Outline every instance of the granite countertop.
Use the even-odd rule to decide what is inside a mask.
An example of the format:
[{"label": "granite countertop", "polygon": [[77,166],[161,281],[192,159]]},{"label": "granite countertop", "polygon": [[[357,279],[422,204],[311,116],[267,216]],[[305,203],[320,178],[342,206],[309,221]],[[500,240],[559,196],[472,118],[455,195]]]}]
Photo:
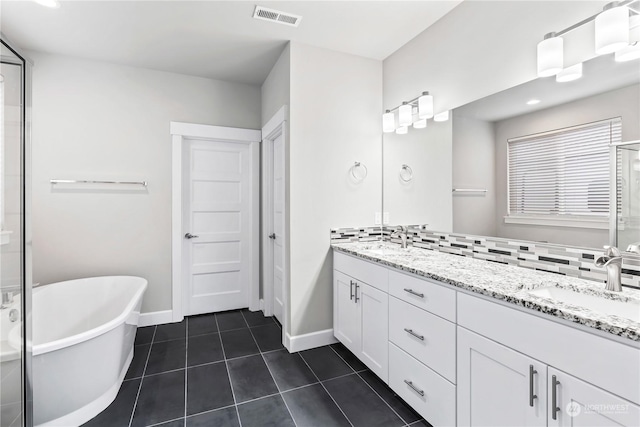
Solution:
[{"label": "granite countertop", "polygon": [[[402,249],[399,245],[386,242],[354,242],[332,244],[334,250],[441,282],[460,288],[560,318],[619,336],[636,342],[640,342],[640,323],[637,316],[640,311],[640,290],[624,288],[622,293],[606,291],[603,284],[592,281],[514,266],[496,263],[424,249],[412,247]],[[590,297],[602,298],[611,302],[611,306],[600,309],[589,308],[589,302],[573,301],[570,297],[574,294],[569,294],[569,302],[529,293],[541,288],[559,288],[561,292],[566,291],[579,293],[575,297],[587,296],[582,300],[600,301]],[[627,313],[617,312],[616,302],[629,303]]]}]

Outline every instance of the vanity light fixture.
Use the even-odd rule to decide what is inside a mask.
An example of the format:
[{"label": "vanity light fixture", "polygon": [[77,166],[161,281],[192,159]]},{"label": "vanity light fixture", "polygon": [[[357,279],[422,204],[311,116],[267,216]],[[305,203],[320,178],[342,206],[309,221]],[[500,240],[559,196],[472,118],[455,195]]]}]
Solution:
[{"label": "vanity light fixture", "polygon": [[394,113],[389,110],[386,110],[385,114],[383,114],[383,132],[387,133],[394,132],[395,128],[395,117]]},{"label": "vanity light fixture", "polygon": [[434,117],[434,107],[433,96],[428,93],[430,92],[423,92],[421,96],[418,99],[418,117],[421,119],[429,119]]},{"label": "vanity light fixture", "polygon": [[633,23],[639,12],[629,7],[633,3],[640,2],[640,0],[626,0],[622,1],[614,1],[604,6],[603,11],[587,18],[558,32],[552,32],[545,35],[543,40],[537,46],[537,67],[538,77],[547,77],[560,74],[556,80],[562,82],[574,80],[582,75],[571,66],[565,69],[563,65],[564,47],[562,36],[593,21],[595,22],[595,52],[599,55],[607,54],[616,52],[616,61],[620,62],[637,58],[640,54],[635,50],[636,46],[640,51],[640,40],[635,40],[632,33],[630,37],[630,30],[634,27]]},{"label": "vanity light fixture", "polygon": [[559,73],[563,68],[563,56],[564,54],[563,39],[553,32],[545,35],[544,40],[537,44],[537,69],[539,77],[548,77]]},{"label": "vanity light fixture", "polygon": [[629,45],[620,50],[615,53],[615,62],[624,62],[640,58],[640,15],[632,15],[629,20],[630,33],[629,34]]},{"label": "vanity light fixture", "polygon": [[60,2],[57,0],[33,0],[37,3],[43,6],[50,8],[59,8],[60,6]]},{"label": "vanity light fixture", "polygon": [[613,2],[606,5],[601,13],[595,19],[595,52],[599,55],[611,53],[615,52],[625,47],[629,44],[629,9],[625,6],[618,2]]},{"label": "vanity light fixture", "polygon": [[398,122],[400,127],[404,127],[408,126],[412,124],[412,109],[413,109],[412,105],[404,101],[403,104],[399,108],[398,118]]},{"label": "vanity light fixture", "polygon": [[541,102],[539,99],[532,99],[528,101],[527,100],[526,105],[533,105],[537,104]]},{"label": "vanity light fixture", "polygon": [[579,63],[572,66],[566,68],[559,72],[556,76],[556,82],[567,82],[576,80],[582,77],[583,71],[583,63]]},{"label": "vanity light fixture", "polygon": [[425,117],[424,119],[420,119],[414,122],[413,124],[413,128],[418,129],[426,128],[427,126],[427,120]]},{"label": "vanity light fixture", "polygon": [[[435,121],[446,121],[449,117],[449,111],[434,115],[434,98],[428,91],[424,91],[418,96],[408,101],[404,101],[401,105],[391,109],[385,110],[382,116],[382,125],[384,133],[396,132],[396,134],[404,134],[408,133],[408,127],[411,126],[415,129],[422,129],[427,127],[427,120],[432,119]],[[397,116],[394,112],[398,110]]]},{"label": "vanity light fixture", "polygon": [[449,110],[442,112],[435,115],[434,117],[434,121],[437,122],[443,122],[448,120],[449,118]]}]

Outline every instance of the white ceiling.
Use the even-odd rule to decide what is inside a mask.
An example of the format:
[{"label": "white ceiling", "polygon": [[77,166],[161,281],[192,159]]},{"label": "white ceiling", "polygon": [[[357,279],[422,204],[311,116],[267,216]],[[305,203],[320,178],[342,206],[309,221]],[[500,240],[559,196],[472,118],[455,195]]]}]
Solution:
[{"label": "white ceiling", "polygon": [[[59,9],[49,9],[28,0],[19,1],[1,0],[0,28],[7,38],[23,49],[71,56],[222,80],[261,85],[288,40],[380,60],[384,59],[446,14],[462,1],[278,1],[63,1]],[[252,19],[255,4],[303,16],[298,28]]]},{"label": "white ceiling", "polygon": [[[486,121],[498,121],[573,101],[627,86],[640,83],[640,60],[625,62],[615,62],[613,55],[609,54],[597,57],[585,62],[583,66],[583,77],[571,82],[559,83],[555,81],[555,77],[539,78],[459,107],[455,111],[456,116],[470,117]],[[541,103],[533,105],[525,105],[529,99],[539,99]]]}]

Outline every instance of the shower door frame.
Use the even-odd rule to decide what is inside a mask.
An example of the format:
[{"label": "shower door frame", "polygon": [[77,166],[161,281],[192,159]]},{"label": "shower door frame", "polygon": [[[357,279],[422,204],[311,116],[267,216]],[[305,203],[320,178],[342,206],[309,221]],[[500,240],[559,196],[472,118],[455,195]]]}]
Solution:
[{"label": "shower door frame", "polygon": [[626,146],[640,143],[640,140],[632,140],[630,141],[624,141],[610,144],[610,186],[609,229],[609,237],[610,245],[614,247],[618,247],[618,213],[617,209],[618,205],[617,188],[618,179],[617,172],[618,167],[617,156],[618,148]]},{"label": "shower door frame", "polygon": [[32,350],[31,346],[32,338],[32,329],[31,325],[32,315],[32,268],[31,245],[31,163],[31,140],[32,70],[33,62],[0,31],[0,42],[19,59],[19,62],[7,57],[0,57],[0,62],[21,66],[21,75],[22,79],[21,92],[22,103],[21,114],[21,145],[20,150],[21,164],[20,201],[22,209],[21,222],[22,237],[21,242],[21,274],[22,334],[23,338],[22,347],[22,426],[33,427],[33,403],[32,380]]}]

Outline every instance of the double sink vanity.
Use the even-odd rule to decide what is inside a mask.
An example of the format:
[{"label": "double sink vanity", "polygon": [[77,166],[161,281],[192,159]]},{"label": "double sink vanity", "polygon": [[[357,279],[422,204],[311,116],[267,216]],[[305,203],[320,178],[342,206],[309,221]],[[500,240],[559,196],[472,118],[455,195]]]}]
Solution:
[{"label": "double sink vanity", "polygon": [[605,291],[603,283],[413,247],[401,248],[397,243],[379,242],[334,243],[334,335],[415,410],[434,426],[640,426],[640,290],[625,287],[622,292]]}]

